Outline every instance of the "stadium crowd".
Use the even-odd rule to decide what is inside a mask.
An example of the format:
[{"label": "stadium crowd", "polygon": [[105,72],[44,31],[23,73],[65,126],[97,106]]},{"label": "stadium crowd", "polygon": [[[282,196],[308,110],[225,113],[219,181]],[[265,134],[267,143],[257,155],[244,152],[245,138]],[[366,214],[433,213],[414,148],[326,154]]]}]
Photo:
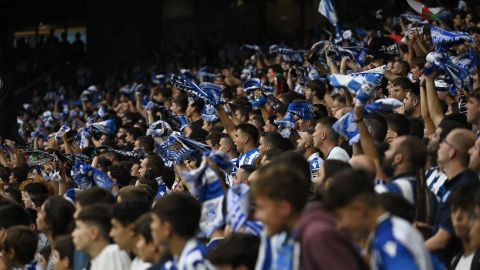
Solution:
[{"label": "stadium crowd", "polygon": [[[218,66],[202,66],[202,49],[173,53],[167,57],[152,53],[128,69],[116,69],[100,82],[92,81],[88,67],[81,60],[73,80],[50,76],[44,90],[34,91],[17,116],[19,141],[2,138],[0,149],[0,270],[9,269],[103,269],[329,269],[480,269],[480,83],[477,70],[480,50],[480,19],[460,0],[457,9],[432,12],[424,5],[422,17],[411,12],[391,14],[378,10],[374,23],[338,32],[306,49],[292,48],[285,44],[229,46],[218,49]],[[13,55],[19,69],[30,60],[28,44],[19,42]],[[82,59],[84,46],[80,41],[71,50],[76,59]],[[328,1],[322,0],[320,13],[329,15]],[[198,59],[185,68],[185,59]],[[71,57],[63,50],[58,60]],[[68,47],[51,41],[44,44]]]}]

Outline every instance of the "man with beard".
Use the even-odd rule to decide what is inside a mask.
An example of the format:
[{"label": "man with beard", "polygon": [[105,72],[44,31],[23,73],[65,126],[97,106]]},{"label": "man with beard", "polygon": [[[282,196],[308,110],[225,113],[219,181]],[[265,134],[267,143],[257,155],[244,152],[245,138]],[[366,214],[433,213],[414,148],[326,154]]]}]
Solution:
[{"label": "man with beard", "polygon": [[427,186],[436,196],[437,201],[441,200],[440,199],[437,194],[448,178],[446,174],[438,167],[437,162],[437,153],[439,146],[440,141],[443,141],[445,138],[453,129],[462,127],[462,125],[454,121],[444,118],[440,123],[434,134],[429,136],[429,142],[426,149],[427,155],[427,165],[431,167],[427,171],[425,177]]},{"label": "man with beard", "polygon": [[365,155],[369,156],[374,161],[377,171],[377,179],[386,179],[390,178],[385,185],[381,183],[375,186],[375,192],[380,193],[390,192],[398,194],[415,206],[416,212],[416,220],[428,223],[431,211],[430,202],[430,194],[426,189],[424,177],[424,168],[426,161],[425,147],[419,138],[411,136],[401,136],[394,139],[385,153],[383,160],[380,157],[378,149],[363,120],[363,106],[357,105],[354,111],[354,116],[356,120],[361,140],[361,145]]},{"label": "man with beard", "polygon": [[404,99],[405,115],[410,117],[419,118],[422,116],[421,113],[420,94],[420,90],[418,84],[412,84],[411,88],[407,90],[406,95]]},{"label": "man with beard", "polygon": [[311,181],[316,182],[319,172],[320,168],[323,164],[323,160],[317,148],[314,147],[313,142],[313,134],[314,130],[308,128],[307,131],[298,133],[300,137],[297,142],[297,152],[303,155],[308,162],[309,162],[311,174]]},{"label": "man with beard", "polygon": [[473,172],[468,170],[469,158],[468,150],[474,145],[475,140],[475,136],[472,131],[465,129],[453,129],[440,144],[438,151],[438,164],[446,174],[448,178],[447,182],[443,186],[441,190],[437,195],[441,198],[436,213],[434,221],[434,235],[426,241],[427,248],[431,251],[435,251],[436,255],[445,263],[449,263],[454,255],[461,250],[461,243],[459,239],[455,237],[452,223],[450,217],[451,209],[449,203],[449,197],[456,189],[465,184],[478,181],[478,176]]}]

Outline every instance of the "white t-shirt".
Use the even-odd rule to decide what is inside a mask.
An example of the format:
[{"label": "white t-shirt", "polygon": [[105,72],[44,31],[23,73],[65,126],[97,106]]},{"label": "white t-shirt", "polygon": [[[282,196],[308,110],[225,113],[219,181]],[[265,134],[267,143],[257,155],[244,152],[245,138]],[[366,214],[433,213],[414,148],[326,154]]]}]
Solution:
[{"label": "white t-shirt", "polygon": [[130,270],[131,261],[129,255],[124,251],[119,249],[119,247],[115,244],[110,244],[105,247],[96,257],[91,260],[91,265],[90,270]]},{"label": "white t-shirt", "polygon": [[475,253],[474,252],[472,253],[466,257],[464,256],[461,257],[457,264],[455,268],[455,270],[470,270],[473,259]]},{"label": "white t-shirt", "polygon": [[130,266],[130,270],[145,270],[149,268],[153,264],[144,261],[137,257],[135,257]]},{"label": "white t-shirt", "polygon": [[333,148],[332,148],[326,159],[328,160],[330,159],[339,160],[347,162],[350,160],[350,156],[348,154],[343,148],[336,146]]}]

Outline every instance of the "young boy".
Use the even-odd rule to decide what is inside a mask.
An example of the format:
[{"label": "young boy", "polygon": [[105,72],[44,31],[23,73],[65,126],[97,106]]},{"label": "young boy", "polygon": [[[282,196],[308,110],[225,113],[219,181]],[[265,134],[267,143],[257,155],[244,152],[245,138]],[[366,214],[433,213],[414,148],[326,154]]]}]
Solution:
[{"label": "young boy", "polygon": [[125,270],[129,269],[131,263],[130,258],[126,252],[119,249],[119,247],[115,244],[110,244],[109,234],[111,227],[111,208],[107,205],[98,204],[83,208],[80,213],[76,216],[75,223],[75,229],[72,234],[74,244],[76,249],[88,253],[91,259],[89,269],[92,270]]},{"label": "young boy", "polygon": [[170,253],[166,247],[162,246],[158,246],[154,243],[151,232],[150,225],[152,221],[151,215],[148,213],[143,215],[135,221],[134,225],[135,227],[135,231],[138,236],[136,244],[136,248],[138,252],[138,257],[145,262],[149,263],[154,264],[151,269],[156,269],[157,265],[161,267],[162,261],[171,260]]},{"label": "young boy", "polygon": [[449,269],[478,269],[479,266],[480,252],[476,249],[471,240],[469,234],[471,227],[471,219],[473,215],[474,207],[474,200],[476,192],[479,190],[480,184],[477,182],[476,182],[463,185],[457,188],[452,194],[449,200],[451,211],[451,219],[455,234],[462,242],[463,251],[456,255],[451,262]]},{"label": "young boy", "polygon": [[[296,239],[296,227],[303,209],[307,201],[310,188],[310,181],[298,170],[293,169],[285,163],[270,163],[259,169],[256,180],[253,184],[252,191],[256,204],[255,218],[262,222],[266,226],[266,235],[270,237],[286,232],[286,236],[278,248],[278,252],[271,260],[271,269],[294,269],[298,268],[299,262],[299,245]],[[265,262],[257,262],[261,264],[265,266]]]},{"label": "young boy", "polygon": [[[209,269],[208,263],[204,258],[204,253],[205,249],[194,237],[198,229],[201,213],[201,207],[199,202],[191,196],[185,193],[173,193],[161,198],[156,204],[152,211],[152,216],[151,229],[153,238],[158,247],[162,246],[167,247],[171,251],[174,258],[174,262],[176,269]],[[165,263],[165,267],[168,263],[168,262]]]},{"label": "young boy", "polygon": [[338,218],[338,226],[349,230],[356,241],[364,241],[368,239],[367,250],[371,251],[370,265],[372,269],[408,269],[433,270],[432,262],[421,235],[408,221],[391,215],[382,208],[374,189],[374,181],[369,178],[365,172],[358,170],[346,169],[335,174],[327,184],[324,196],[324,202],[325,208],[334,212]]},{"label": "young boy", "polygon": [[133,253],[136,256],[132,262],[131,269],[145,269],[151,265],[138,258],[139,253],[136,247],[136,243],[139,237],[134,228],[134,222],[139,217],[150,210],[150,202],[147,200],[126,200],[113,206],[111,223],[112,227],[110,231],[110,235],[119,248],[126,251],[131,254]]},{"label": "young boy", "polygon": [[3,243],[3,250],[0,256],[0,270],[8,270],[14,268],[20,268],[29,263],[33,261],[37,247],[38,237],[32,230],[25,226],[18,225],[7,229],[6,233],[6,237]]}]

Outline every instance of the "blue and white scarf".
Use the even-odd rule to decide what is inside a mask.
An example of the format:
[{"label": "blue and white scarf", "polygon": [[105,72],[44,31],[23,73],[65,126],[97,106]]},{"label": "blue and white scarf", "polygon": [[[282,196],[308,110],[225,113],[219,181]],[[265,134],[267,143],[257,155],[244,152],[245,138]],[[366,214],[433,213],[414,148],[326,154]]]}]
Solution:
[{"label": "blue and white scarf", "polygon": [[227,201],[227,209],[226,222],[231,228],[235,233],[242,229],[249,215],[250,207],[250,188],[248,185],[240,183],[242,184],[235,185],[228,190]]},{"label": "blue and white scarf", "polygon": [[358,129],[354,116],[352,112],[349,112],[343,116],[337,121],[334,123],[333,128],[338,134],[348,139],[350,144],[358,143],[360,139],[360,135]]},{"label": "blue and white scarf", "polygon": [[87,127],[88,127],[93,131],[97,131],[101,133],[112,135],[116,134],[116,123],[115,119],[109,119],[104,121],[96,123],[90,123],[92,124],[87,123]]},{"label": "blue and white scarf", "polygon": [[181,172],[185,183],[192,195],[198,198],[202,205],[202,211],[199,225],[201,237],[209,237],[219,228],[224,225],[224,217],[222,209],[225,195],[221,180],[217,174],[209,165],[205,157],[201,165],[196,170]]},{"label": "blue and white scarf", "polygon": [[390,112],[403,106],[404,106],[404,103],[394,98],[387,98],[383,99],[379,99],[370,104],[366,105],[365,109],[368,113],[375,112]]},{"label": "blue and white scarf", "polygon": [[205,82],[198,85],[194,82],[190,80],[185,79],[180,76],[173,75],[170,79],[170,81],[173,85],[179,89],[196,96],[202,99],[207,103],[216,106],[222,103],[221,96],[222,87],[218,85],[211,83]]},{"label": "blue and white scarf", "polygon": [[448,31],[436,26],[432,25],[430,29],[431,32],[431,36],[433,43],[434,46],[437,47],[447,48],[452,46],[457,45],[466,41],[471,42],[473,42],[473,38],[468,33],[464,32],[460,32]]},{"label": "blue and white scarf", "polygon": [[146,135],[150,135],[155,138],[160,137],[166,137],[170,135],[173,132],[171,126],[166,122],[162,120],[159,120],[151,124],[147,130]]},{"label": "blue and white scarf", "polygon": [[76,184],[78,188],[82,190],[87,189],[94,185],[106,189],[111,189],[114,185],[114,183],[110,177],[104,172],[95,168],[91,167],[90,165],[80,161],[76,160],[74,166],[71,171],[71,175]]}]

